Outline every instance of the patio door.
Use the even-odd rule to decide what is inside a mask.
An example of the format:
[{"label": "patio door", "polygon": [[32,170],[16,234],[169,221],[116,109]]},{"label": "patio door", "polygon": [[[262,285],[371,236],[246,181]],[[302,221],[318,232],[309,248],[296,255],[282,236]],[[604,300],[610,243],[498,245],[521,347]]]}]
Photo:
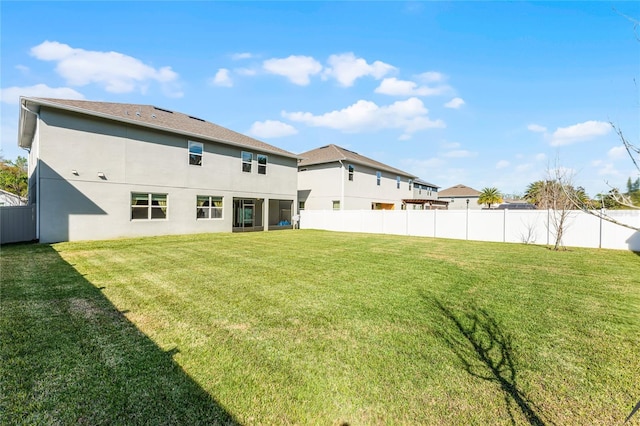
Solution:
[{"label": "patio door", "polygon": [[255,227],[255,205],[253,200],[235,200],[234,203],[235,216],[234,227],[246,228]]}]

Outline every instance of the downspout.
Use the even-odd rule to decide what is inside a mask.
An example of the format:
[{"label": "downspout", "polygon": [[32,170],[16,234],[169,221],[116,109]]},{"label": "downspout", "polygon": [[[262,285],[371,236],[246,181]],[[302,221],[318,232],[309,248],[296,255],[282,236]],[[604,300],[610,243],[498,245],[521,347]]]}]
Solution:
[{"label": "downspout", "polygon": [[344,202],[345,182],[345,177],[344,179],[345,173],[345,168],[344,164],[342,160],[338,160],[341,165],[341,187],[340,206],[340,210],[344,210]]},{"label": "downspout", "polygon": [[[35,237],[39,242],[40,236],[40,207],[41,203],[40,192],[41,185],[40,180],[40,173],[39,158],[40,154],[39,149],[39,130],[40,114],[27,108],[26,105],[21,102],[21,108],[30,113],[36,116],[36,127],[33,138],[37,145],[36,148],[36,163],[35,167],[36,179],[36,233]],[[33,146],[29,151],[30,156],[33,150]]]}]

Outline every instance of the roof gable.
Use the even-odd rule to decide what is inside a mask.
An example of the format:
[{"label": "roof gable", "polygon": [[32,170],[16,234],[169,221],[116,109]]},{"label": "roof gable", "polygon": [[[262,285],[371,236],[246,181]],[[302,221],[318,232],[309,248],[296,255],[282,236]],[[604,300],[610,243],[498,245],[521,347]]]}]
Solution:
[{"label": "roof gable", "polygon": [[362,165],[375,169],[388,172],[394,174],[414,178],[414,175],[387,165],[367,157],[333,144],[331,144],[299,154],[302,159],[298,164],[299,167],[343,161],[350,163]]},{"label": "roof gable", "polygon": [[45,98],[24,98],[20,100],[28,106],[46,106],[104,118],[177,133],[190,137],[196,137],[213,141],[257,150],[270,153],[278,154],[288,157],[298,158],[295,154],[197,117],[150,105],[103,102]]},{"label": "roof gable", "polygon": [[481,192],[467,186],[459,184],[452,187],[439,191],[438,196],[441,197],[478,197],[481,193]]}]

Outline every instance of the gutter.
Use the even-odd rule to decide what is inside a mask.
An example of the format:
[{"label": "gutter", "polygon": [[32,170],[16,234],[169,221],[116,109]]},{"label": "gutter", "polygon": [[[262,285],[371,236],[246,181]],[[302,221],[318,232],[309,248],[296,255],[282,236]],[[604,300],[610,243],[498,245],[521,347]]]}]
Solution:
[{"label": "gutter", "polygon": [[[40,105],[97,117],[109,120],[121,122],[163,131],[188,137],[196,138],[242,148],[255,150],[288,158],[299,159],[303,158],[291,153],[285,153],[268,149],[264,149],[253,146],[221,139],[216,139],[205,135],[179,130],[144,122],[134,120],[108,114],[85,109],[46,101],[38,98],[23,98],[26,100]],[[257,140],[258,142],[265,143],[267,142]]]},{"label": "gutter", "polygon": [[[36,181],[36,234],[35,236],[36,240],[40,240],[40,207],[41,203],[40,188],[41,190],[40,173],[39,144],[40,114],[27,108],[24,103],[20,102],[21,108],[30,113],[36,116],[36,120],[35,129],[32,141],[36,140],[36,163],[35,167]],[[28,149],[29,157],[31,157],[33,142],[30,149]],[[31,167],[30,162],[29,163],[29,167]]]}]

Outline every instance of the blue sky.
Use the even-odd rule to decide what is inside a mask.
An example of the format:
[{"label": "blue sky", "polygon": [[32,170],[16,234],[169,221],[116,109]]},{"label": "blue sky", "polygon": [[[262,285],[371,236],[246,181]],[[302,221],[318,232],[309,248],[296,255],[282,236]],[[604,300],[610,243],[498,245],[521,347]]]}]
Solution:
[{"label": "blue sky", "polygon": [[27,153],[17,148],[18,95],[148,104],[187,113],[252,136],[297,154],[331,142],[414,174],[443,188],[460,183],[479,189],[495,186],[505,193],[522,193],[528,184],[543,177],[557,165],[573,174],[574,182],[593,196],[638,175],[609,122],[614,122],[633,143],[640,140],[640,45],[631,19],[640,19],[640,2],[112,2],[1,2],[0,91],[2,154],[8,160]]}]

